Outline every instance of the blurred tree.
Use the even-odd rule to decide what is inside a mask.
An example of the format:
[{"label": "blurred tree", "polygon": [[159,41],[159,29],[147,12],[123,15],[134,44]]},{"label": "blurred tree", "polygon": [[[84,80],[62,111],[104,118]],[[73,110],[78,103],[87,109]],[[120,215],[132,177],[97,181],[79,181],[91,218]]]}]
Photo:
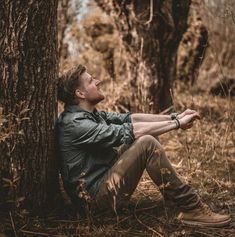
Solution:
[{"label": "blurred tree", "polygon": [[187,28],[187,21],[190,4],[190,0],[183,1],[177,0],[170,0],[164,1],[160,0],[140,1],[128,0],[122,1],[110,0],[104,1],[100,0],[96,0],[99,6],[106,12],[114,18],[114,21],[121,35],[126,52],[128,55],[127,59],[126,78],[131,78],[132,92],[132,101],[131,106],[133,111],[158,112],[167,108],[172,105],[171,91],[172,83],[176,75],[176,58],[178,46],[183,34]]},{"label": "blurred tree", "polygon": [[69,23],[70,23],[71,19],[71,18],[68,12],[69,10],[70,0],[59,0],[58,3],[58,42],[59,56],[61,60],[67,57],[67,49],[66,44],[63,44],[63,41],[65,37],[65,33]]},{"label": "blurred tree", "polygon": [[79,14],[79,10],[82,6],[82,5],[81,1],[77,0],[76,1],[68,0],[58,0],[58,41],[59,61],[59,70],[63,71],[66,59],[67,59],[69,53],[68,50],[68,40],[66,37],[68,33],[68,31],[71,27],[73,23],[77,22],[77,15]]},{"label": "blurred tree", "polygon": [[184,34],[179,46],[177,58],[177,78],[187,83],[190,85],[194,84],[197,79],[199,73],[199,69],[204,59],[206,51],[208,44],[208,33],[207,29],[202,21],[201,16],[201,1],[193,0],[191,4],[191,8],[190,9],[188,23],[189,21],[189,26],[187,30]]},{"label": "blurred tree", "polygon": [[58,70],[57,37],[57,0],[43,1],[45,0],[33,0],[29,1],[15,0],[3,0],[0,5],[0,97],[1,105],[3,109],[2,114],[6,116],[0,123],[1,140],[0,141],[0,203],[10,199],[17,204],[23,201],[28,208],[40,211],[38,208],[48,205],[52,205],[56,193],[58,193],[58,177],[54,153],[54,123],[56,116],[56,81]]},{"label": "blurred tree", "polygon": [[115,80],[116,74],[115,75],[114,60],[114,48],[118,46],[117,45],[113,38],[114,26],[110,23],[105,23],[99,22],[99,18],[95,23],[88,27],[86,25],[85,29],[87,34],[88,35],[92,38],[91,45],[97,52],[100,52],[105,63],[104,66],[110,76],[113,80]]},{"label": "blurred tree", "polygon": [[202,0],[200,7],[200,11],[202,19],[209,32],[209,45],[206,56],[205,61],[201,68],[201,72],[200,76],[207,79],[208,83],[204,83],[208,91],[210,91],[214,95],[220,95],[227,96],[225,95],[235,96],[235,39],[235,32],[234,28],[235,24],[235,0],[212,0],[214,1]]}]

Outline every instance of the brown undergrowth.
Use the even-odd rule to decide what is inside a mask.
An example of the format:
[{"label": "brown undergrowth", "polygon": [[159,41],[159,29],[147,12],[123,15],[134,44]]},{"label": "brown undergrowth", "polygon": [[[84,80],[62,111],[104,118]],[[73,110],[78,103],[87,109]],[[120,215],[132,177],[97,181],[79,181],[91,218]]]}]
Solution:
[{"label": "brown undergrowth", "polygon": [[[235,210],[235,137],[234,129],[235,113],[235,103],[234,99],[226,98],[212,97],[203,89],[197,86],[189,88],[181,84],[177,84],[174,93],[174,107],[176,111],[182,111],[186,108],[196,109],[201,115],[202,119],[196,122],[192,128],[186,131],[178,130],[160,136],[160,140],[169,158],[173,163],[178,172],[190,183],[198,190],[204,202],[208,203],[214,210],[223,213],[231,212],[233,219],[232,224],[225,228],[194,228],[180,224],[176,221],[175,217],[178,211],[172,204],[164,202],[157,188],[152,182],[145,172],[138,187],[133,196],[129,206],[119,211],[117,216],[110,212],[97,210],[93,212],[89,221],[76,218],[72,211],[70,206],[59,215],[54,213],[46,217],[42,218],[30,217],[21,213],[17,213],[13,216],[6,217],[0,226],[1,231],[9,229],[9,236],[14,236],[13,227],[17,236],[113,236],[167,236],[171,237],[180,236],[235,236],[235,220],[234,216]],[[101,107],[111,108],[111,96]]]},{"label": "brown undergrowth", "polygon": [[[231,237],[235,236],[235,134],[234,130],[235,112],[235,99],[214,97],[208,94],[208,89],[212,83],[212,79],[224,75],[224,65],[220,65],[220,60],[214,60],[217,56],[212,47],[209,52],[212,56],[207,59],[212,64],[204,64],[205,70],[200,70],[198,84],[192,87],[188,87],[183,84],[177,83],[174,89],[174,111],[182,111],[187,108],[195,109],[201,114],[202,119],[196,122],[192,128],[186,131],[178,130],[160,136],[160,141],[165,149],[167,155],[179,173],[198,190],[204,202],[208,203],[215,211],[232,213],[232,224],[225,228],[194,228],[180,224],[175,220],[178,210],[169,203],[164,202],[157,188],[145,172],[129,206],[119,211],[117,217],[114,213],[97,210],[93,212],[89,220],[79,220],[74,213],[73,207],[69,205],[65,207],[59,213],[52,213],[44,217],[30,217],[26,211],[20,209],[0,217],[0,237],[4,237],[3,232],[9,237],[16,236],[91,236],[103,237],[108,236],[156,236],[173,237],[182,236],[201,237],[212,236]],[[60,67],[61,71],[78,63],[84,63],[88,69],[101,76],[106,97],[105,101],[99,108],[111,111],[126,111],[126,98],[130,99],[128,88],[129,81],[122,77],[123,64],[125,60],[125,55],[118,45],[119,40],[114,48],[114,66],[117,73],[116,80],[109,81],[110,77],[106,71],[102,54],[90,46],[94,40],[89,38],[82,27],[76,27],[70,33],[74,41],[78,40],[79,45],[83,46],[74,57],[68,57],[66,62]],[[105,33],[99,40],[103,43],[115,37]],[[89,18],[80,24],[89,27]],[[144,112],[146,107],[144,103],[139,106]],[[212,36],[215,42],[225,42]],[[232,37],[231,31],[227,30],[228,34]],[[230,56],[231,50],[225,50]],[[211,19],[214,24],[214,14]],[[231,57],[226,57],[232,62]],[[212,73],[207,73],[209,68]],[[222,25],[222,20],[218,18]]]}]

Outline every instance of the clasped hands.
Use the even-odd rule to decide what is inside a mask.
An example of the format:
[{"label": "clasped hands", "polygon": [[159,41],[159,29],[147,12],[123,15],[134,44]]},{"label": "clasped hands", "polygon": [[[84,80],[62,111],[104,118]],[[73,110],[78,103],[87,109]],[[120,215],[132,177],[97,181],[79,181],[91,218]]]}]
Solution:
[{"label": "clasped hands", "polygon": [[180,128],[184,130],[191,128],[193,126],[193,122],[198,119],[199,121],[201,118],[198,112],[194,110],[188,109],[185,110],[185,111],[177,115],[177,118],[180,124]]}]

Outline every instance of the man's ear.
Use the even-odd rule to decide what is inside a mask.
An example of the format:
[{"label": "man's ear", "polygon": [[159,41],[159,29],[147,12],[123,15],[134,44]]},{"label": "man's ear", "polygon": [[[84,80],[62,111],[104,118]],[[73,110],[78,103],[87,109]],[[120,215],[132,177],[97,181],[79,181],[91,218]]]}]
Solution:
[{"label": "man's ear", "polygon": [[76,97],[78,97],[80,99],[85,99],[85,93],[78,89],[76,89],[75,92]]}]

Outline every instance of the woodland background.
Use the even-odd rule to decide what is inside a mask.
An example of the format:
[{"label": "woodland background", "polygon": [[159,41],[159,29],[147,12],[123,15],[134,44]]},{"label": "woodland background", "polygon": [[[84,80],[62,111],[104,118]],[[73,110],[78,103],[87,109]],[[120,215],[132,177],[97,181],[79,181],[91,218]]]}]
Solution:
[{"label": "woodland background", "polygon": [[[37,0],[3,0],[0,7],[0,236],[173,236],[235,236],[235,194],[235,134],[234,130],[235,112],[235,67],[235,0],[229,0],[164,0],[135,1],[131,0],[53,0],[49,1]],[[90,214],[87,220],[79,219],[60,185],[54,146],[54,121],[63,108],[63,104],[57,101],[57,77],[78,63],[84,64],[92,74],[102,80],[102,87],[107,99],[100,105],[99,109],[123,112],[169,113],[173,111],[182,111],[186,108],[196,109],[203,118],[193,128],[184,132],[179,130],[162,135],[160,139],[169,157],[180,174],[198,190],[203,200],[211,206],[215,211],[231,213],[233,220],[231,226],[222,229],[208,228],[194,228],[180,225],[174,218],[177,210],[163,201],[158,191],[145,174],[132,199],[129,207],[120,211],[117,215],[97,211]]]}]

